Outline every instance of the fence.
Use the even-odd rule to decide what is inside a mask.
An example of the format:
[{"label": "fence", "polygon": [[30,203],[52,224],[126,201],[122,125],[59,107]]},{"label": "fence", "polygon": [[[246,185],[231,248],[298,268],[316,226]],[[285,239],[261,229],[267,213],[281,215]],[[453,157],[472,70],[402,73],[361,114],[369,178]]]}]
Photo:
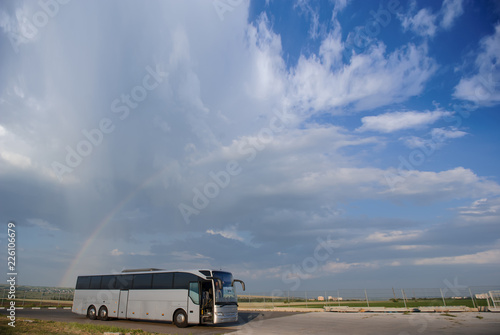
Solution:
[{"label": "fence", "polygon": [[31,289],[23,287],[24,288],[17,288],[15,294],[15,299],[10,299],[9,289],[5,288],[1,288],[0,299],[0,307],[7,307],[10,303],[10,301],[14,300],[16,304],[16,307],[70,307],[72,304],[74,290],[70,289],[49,288],[41,289]]},{"label": "fence", "polygon": [[489,291],[489,296],[492,302],[493,306],[493,308],[498,309],[500,309],[500,291],[496,290],[498,291],[493,290],[495,291]]},{"label": "fence", "polygon": [[341,306],[394,307],[403,307],[407,308],[429,306],[464,306],[475,308],[482,306],[488,306],[489,291],[499,289],[500,286],[477,286],[461,287],[431,288],[401,288],[379,289],[350,289],[303,291],[288,291],[276,290],[272,292],[263,292],[248,294],[240,294],[238,298],[241,308],[269,308],[292,307],[321,308],[325,306]]},{"label": "fence", "polygon": [[[474,286],[468,287],[458,286],[442,288],[404,288],[376,289],[347,289],[303,291],[277,290],[270,292],[258,292],[250,294],[240,294],[238,300],[241,308],[269,308],[292,307],[321,308],[325,306],[364,306],[407,307],[405,308],[428,306],[455,306],[459,305],[474,308],[481,306],[488,306],[491,299],[489,291],[500,290],[500,286]],[[42,290],[22,289],[18,288],[16,292],[16,307],[42,307],[46,306],[59,307],[68,307],[72,305],[74,290],[70,289],[46,288]],[[8,296],[9,288],[1,288],[0,306],[7,307],[11,300]],[[499,304],[496,299],[493,303]]]}]

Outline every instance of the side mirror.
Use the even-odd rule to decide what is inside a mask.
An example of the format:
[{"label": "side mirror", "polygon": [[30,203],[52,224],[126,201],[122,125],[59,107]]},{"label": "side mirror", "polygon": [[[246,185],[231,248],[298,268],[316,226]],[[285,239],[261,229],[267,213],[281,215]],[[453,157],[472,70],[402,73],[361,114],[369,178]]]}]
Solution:
[{"label": "side mirror", "polygon": [[234,282],[238,282],[241,283],[243,291],[245,291],[245,284],[242,280],[236,279],[234,279],[232,283],[233,288],[234,286]]}]

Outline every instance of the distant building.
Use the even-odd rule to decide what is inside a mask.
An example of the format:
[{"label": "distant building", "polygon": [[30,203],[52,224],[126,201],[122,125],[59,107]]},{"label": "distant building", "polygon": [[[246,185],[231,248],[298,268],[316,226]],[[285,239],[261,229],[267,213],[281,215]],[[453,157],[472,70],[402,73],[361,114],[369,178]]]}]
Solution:
[{"label": "distant building", "polygon": [[342,297],[338,297],[328,296],[328,300],[331,301],[342,301],[343,299]]},{"label": "distant building", "polygon": [[488,293],[484,293],[482,294],[476,294],[475,297],[477,299],[488,299],[489,297]]},{"label": "distant building", "polygon": [[317,300],[319,301],[323,301],[326,299],[322,296],[318,296]]}]

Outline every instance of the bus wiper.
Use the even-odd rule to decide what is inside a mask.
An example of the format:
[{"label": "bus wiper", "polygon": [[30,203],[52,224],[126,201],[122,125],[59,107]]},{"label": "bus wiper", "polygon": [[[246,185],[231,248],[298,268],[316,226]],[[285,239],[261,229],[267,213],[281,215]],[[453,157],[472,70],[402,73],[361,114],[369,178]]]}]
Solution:
[{"label": "bus wiper", "polygon": [[216,302],[216,305],[220,306],[231,305],[237,305],[237,303],[235,302]]}]

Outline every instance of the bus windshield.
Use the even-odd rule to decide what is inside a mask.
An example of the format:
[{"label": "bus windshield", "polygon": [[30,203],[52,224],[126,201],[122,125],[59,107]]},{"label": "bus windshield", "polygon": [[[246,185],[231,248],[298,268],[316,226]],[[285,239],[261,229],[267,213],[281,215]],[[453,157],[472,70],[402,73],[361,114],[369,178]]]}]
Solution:
[{"label": "bus windshield", "polygon": [[219,281],[215,280],[214,285],[215,283],[215,305],[237,305],[237,298],[236,293],[232,285],[233,277],[231,273],[227,272],[217,271],[213,271],[213,277],[221,279],[222,284],[222,288],[219,287]]}]

